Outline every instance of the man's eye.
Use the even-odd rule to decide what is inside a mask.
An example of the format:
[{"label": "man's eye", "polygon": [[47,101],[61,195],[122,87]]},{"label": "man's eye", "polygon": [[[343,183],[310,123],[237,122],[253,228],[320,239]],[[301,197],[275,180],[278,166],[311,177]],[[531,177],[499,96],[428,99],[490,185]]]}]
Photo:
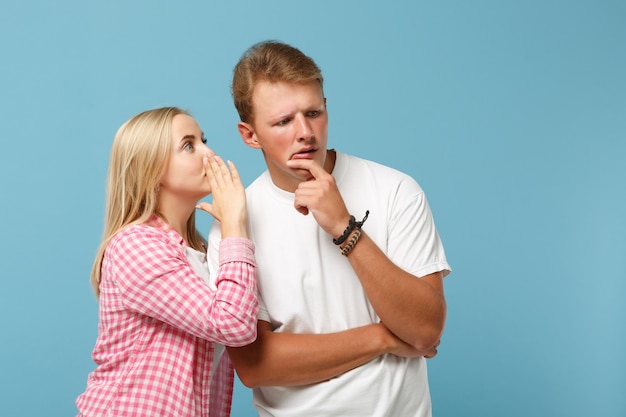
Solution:
[{"label": "man's eye", "polygon": [[309,117],[316,117],[318,116],[320,112],[317,110],[313,111],[308,112]]},{"label": "man's eye", "polygon": [[202,136],[201,140],[204,145],[205,143],[206,145],[207,141],[206,137]]},{"label": "man's eye", "polygon": [[284,119],[280,121],[276,124],[279,126],[283,126],[289,123],[290,119]]}]

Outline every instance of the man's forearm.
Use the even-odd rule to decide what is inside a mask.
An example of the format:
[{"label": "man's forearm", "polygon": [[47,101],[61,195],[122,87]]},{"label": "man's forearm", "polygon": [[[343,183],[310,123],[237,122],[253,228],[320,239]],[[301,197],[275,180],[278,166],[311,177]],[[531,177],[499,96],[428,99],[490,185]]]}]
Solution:
[{"label": "man's forearm", "polygon": [[385,353],[391,352],[399,341],[393,341],[390,333],[380,324],[373,324],[335,333],[325,334],[295,334],[270,332],[268,323],[260,321],[257,340],[253,344],[240,348],[228,348],[228,352],[242,382],[248,387],[269,386],[295,386],[321,382],[333,378],[359,366]]},{"label": "man's forearm", "polygon": [[417,349],[424,350],[438,343],[444,328],[446,313],[446,305],[443,288],[443,279],[441,273],[436,273],[422,278],[418,278],[404,271],[390,261],[387,257],[364,232],[360,239],[348,256],[352,266],[359,278],[373,307],[385,325],[400,338]]}]

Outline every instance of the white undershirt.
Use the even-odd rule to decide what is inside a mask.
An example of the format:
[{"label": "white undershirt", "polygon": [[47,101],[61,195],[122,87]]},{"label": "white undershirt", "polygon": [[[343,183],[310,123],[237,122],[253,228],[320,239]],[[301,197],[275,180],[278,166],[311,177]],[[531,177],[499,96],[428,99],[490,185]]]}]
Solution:
[{"label": "white undershirt", "polygon": [[[190,264],[198,276],[200,276],[209,286],[214,291],[218,290],[215,284],[215,276],[210,276],[208,267],[206,254],[196,250],[190,247],[186,247],[186,255]],[[211,369],[210,376],[212,379],[214,373],[217,368],[225,349],[224,345],[217,343],[213,343],[214,348],[213,363]]]}]

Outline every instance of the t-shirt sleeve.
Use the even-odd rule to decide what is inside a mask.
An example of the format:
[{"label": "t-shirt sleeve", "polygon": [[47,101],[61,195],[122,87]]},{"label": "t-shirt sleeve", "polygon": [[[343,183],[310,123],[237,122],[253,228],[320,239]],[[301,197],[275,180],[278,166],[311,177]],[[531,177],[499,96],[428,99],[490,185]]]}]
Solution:
[{"label": "t-shirt sleeve", "polygon": [[440,236],[436,228],[433,216],[426,197],[423,191],[413,179],[407,177],[397,189],[389,220],[390,228],[389,232],[388,251],[392,261],[404,269],[417,276],[422,276],[441,271],[444,277],[450,273],[451,269],[448,263]]}]

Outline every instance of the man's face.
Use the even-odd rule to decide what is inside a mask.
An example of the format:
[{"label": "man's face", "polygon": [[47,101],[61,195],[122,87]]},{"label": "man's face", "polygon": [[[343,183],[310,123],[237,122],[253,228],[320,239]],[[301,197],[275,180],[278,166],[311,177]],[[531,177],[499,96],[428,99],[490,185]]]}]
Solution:
[{"label": "man's face", "polygon": [[[323,166],[326,157],[328,117],[322,87],[317,81],[301,84],[262,81],[255,86],[252,99],[253,109],[253,123],[240,123],[240,133],[248,145],[262,150],[270,174],[275,185],[284,190],[294,192],[300,182],[313,178],[308,170],[294,169],[288,167],[285,162],[292,159],[313,159]],[[242,125],[247,126],[247,138],[242,130]]]}]

